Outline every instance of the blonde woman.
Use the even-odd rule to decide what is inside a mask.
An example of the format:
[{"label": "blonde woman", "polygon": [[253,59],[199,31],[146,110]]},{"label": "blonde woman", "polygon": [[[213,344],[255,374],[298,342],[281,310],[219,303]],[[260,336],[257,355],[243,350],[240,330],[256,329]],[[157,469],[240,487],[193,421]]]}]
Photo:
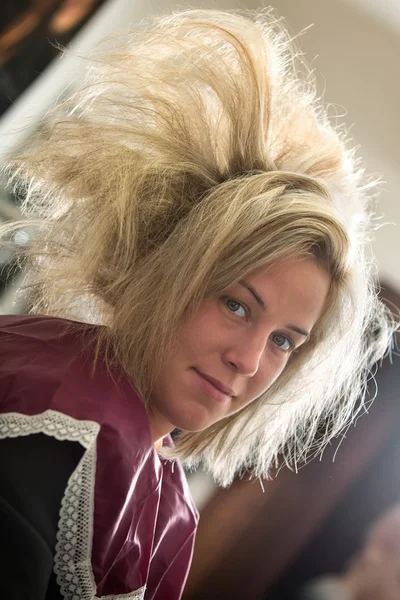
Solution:
[{"label": "blonde woman", "polygon": [[280,457],[293,467],[320,449],[352,419],[370,367],[387,350],[393,325],[375,295],[368,247],[370,231],[369,192],[351,151],[325,116],[306,71],[303,77],[286,31],[270,11],[240,13],[190,9],[152,19],[102,56],[96,56],[82,89],[55,110],[34,148],[10,162],[10,184],[24,196],[23,208],[27,221],[2,230],[6,236],[29,223],[34,230],[32,243],[24,254],[32,287],[30,316],[1,316],[0,374],[1,448],[14,458],[2,467],[3,518],[19,533],[2,542],[7,575],[0,584],[16,598],[115,599],[177,600],[181,595],[190,563],[198,515],[191,500],[181,465],[192,468],[201,462],[221,485],[229,485],[235,475],[266,477]]}]

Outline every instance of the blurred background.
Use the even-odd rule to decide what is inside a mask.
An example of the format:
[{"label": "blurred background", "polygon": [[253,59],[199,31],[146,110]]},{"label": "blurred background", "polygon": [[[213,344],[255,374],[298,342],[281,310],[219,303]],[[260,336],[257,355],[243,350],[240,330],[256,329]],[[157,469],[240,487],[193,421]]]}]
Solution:
[{"label": "blurred background", "polygon": [[[207,475],[201,472],[188,475],[201,518],[192,568],[184,599],[283,600],[297,598],[304,584],[325,573],[343,573],[349,560],[360,547],[370,525],[391,506],[400,500],[400,436],[399,365],[395,351],[377,371],[378,396],[368,411],[346,435],[327,449],[321,460],[314,460],[296,474],[283,468],[277,477],[265,482],[238,480],[228,489],[217,489]],[[373,245],[378,261],[381,295],[393,308],[400,307],[400,238],[399,234],[400,204],[398,197],[400,186],[400,120],[397,112],[400,102],[400,3],[394,0],[275,0],[273,6],[295,36],[312,25],[297,41],[316,75],[320,91],[332,114],[348,124],[369,172],[378,174],[383,180],[377,211],[382,218]],[[26,145],[37,128],[45,126],[45,115],[58,98],[71,92],[85,65],[73,56],[86,53],[108,34],[127,30],[148,15],[185,7],[232,8],[252,8],[262,5],[256,1],[174,2],[165,0],[2,0],[0,8],[0,167],[6,155]],[[4,248],[0,250],[0,314],[25,312],[24,300],[17,294],[22,279],[12,253]],[[11,193],[0,183],[0,221],[19,219],[18,207]],[[18,233],[16,243],[29,244],[29,231]],[[73,53],[63,56],[57,45],[69,46]],[[375,395],[375,383],[371,380],[370,399]]]}]

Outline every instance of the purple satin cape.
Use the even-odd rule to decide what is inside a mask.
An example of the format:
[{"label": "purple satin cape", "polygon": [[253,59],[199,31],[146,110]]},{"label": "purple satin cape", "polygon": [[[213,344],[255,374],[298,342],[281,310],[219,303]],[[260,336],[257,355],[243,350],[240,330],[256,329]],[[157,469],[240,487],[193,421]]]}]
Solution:
[{"label": "purple satin cape", "polygon": [[[178,461],[169,461],[160,457],[155,450],[144,405],[127,380],[119,374],[110,375],[104,364],[100,362],[93,377],[91,355],[84,349],[82,332],[73,321],[43,316],[0,316],[0,437],[27,435],[40,432],[61,439],[77,441],[86,448],[82,459],[67,486],[60,513],[58,538],[54,567],[65,600],[90,600],[96,598],[135,600],[177,600],[181,597],[192,557],[195,534],[199,516],[192,500],[183,470]],[[78,324],[88,332],[94,331],[97,326]],[[173,444],[172,439],[167,435],[163,444]]]}]

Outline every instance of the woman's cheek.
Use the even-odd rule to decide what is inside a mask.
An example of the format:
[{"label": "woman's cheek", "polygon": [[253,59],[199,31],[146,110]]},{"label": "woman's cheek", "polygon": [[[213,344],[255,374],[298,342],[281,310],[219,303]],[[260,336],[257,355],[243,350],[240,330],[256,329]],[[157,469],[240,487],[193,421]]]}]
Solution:
[{"label": "woman's cheek", "polygon": [[257,381],[256,384],[260,394],[268,390],[271,386],[278,378],[284,370],[287,363],[287,356],[278,349],[277,351],[273,350],[267,352],[263,365],[256,376]]}]

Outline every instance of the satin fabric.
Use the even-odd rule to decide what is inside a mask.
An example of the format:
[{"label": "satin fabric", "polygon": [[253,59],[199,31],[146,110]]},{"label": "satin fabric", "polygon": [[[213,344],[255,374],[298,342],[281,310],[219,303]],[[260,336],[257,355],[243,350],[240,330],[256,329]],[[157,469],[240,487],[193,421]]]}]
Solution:
[{"label": "satin fabric", "polygon": [[[96,467],[94,489],[92,550],[90,560],[96,587],[96,597],[128,594],[145,586],[145,600],[177,600],[181,597],[192,557],[194,538],[199,516],[192,500],[183,470],[178,461],[169,461],[160,457],[155,450],[144,405],[127,380],[120,373],[108,371],[104,363],[100,361],[93,376],[91,353],[83,342],[85,338],[82,333],[92,335],[97,327],[50,316],[0,316],[0,414],[19,413],[29,416],[38,415],[48,410],[64,414],[80,421],[93,421],[100,425],[96,443]],[[164,444],[173,444],[171,436],[164,438]]]}]

